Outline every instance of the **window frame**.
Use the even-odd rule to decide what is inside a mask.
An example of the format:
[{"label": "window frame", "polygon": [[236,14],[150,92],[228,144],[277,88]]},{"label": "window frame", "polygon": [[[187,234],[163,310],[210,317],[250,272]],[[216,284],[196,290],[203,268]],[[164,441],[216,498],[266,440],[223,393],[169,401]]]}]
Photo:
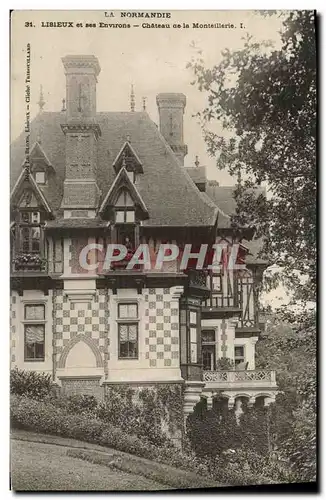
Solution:
[{"label": "window frame", "polygon": [[[189,337],[190,357],[190,364],[198,364],[198,319],[199,311],[196,309],[189,308]],[[193,361],[192,356],[192,352],[193,352],[192,348],[193,344],[195,346],[195,350],[194,351],[196,354],[196,361]],[[196,330],[196,339],[195,343],[192,339],[192,335],[191,334],[192,330]],[[196,321],[195,323],[191,321],[191,316],[192,312],[196,314]]]},{"label": "window frame", "polygon": [[[234,365],[236,366],[238,364],[246,362],[246,356],[245,345],[241,344],[243,345],[234,345]],[[236,348],[242,348],[243,350],[243,356],[236,356]]]},{"label": "window frame", "polygon": [[[46,173],[44,170],[36,170],[34,173],[34,178],[36,183],[39,185],[43,186],[47,184]],[[37,174],[43,174],[44,178],[45,179],[41,182],[37,180]]]},{"label": "window frame", "polygon": [[[139,360],[139,303],[137,300],[119,300],[117,303],[117,319],[116,317],[117,325],[117,329],[118,351],[118,360]],[[136,356],[121,356],[121,347],[120,334],[121,326],[136,326],[136,341],[132,343],[129,339],[129,330],[128,333],[128,337],[127,344],[134,343],[136,348],[135,347]],[[132,305],[136,306],[136,317],[120,317],[120,307],[123,305],[128,306]],[[129,353],[129,345],[128,347],[128,355]]]},{"label": "window frame", "polygon": [[[23,305],[23,321],[22,321],[24,329],[24,362],[30,362],[34,363],[39,361],[40,363],[45,362],[46,332],[46,302],[30,301],[32,302],[24,302]],[[27,356],[26,328],[30,326],[43,327],[43,357],[36,357],[32,358]],[[26,319],[26,308],[31,306],[43,306],[43,319]],[[38,343],[34,342],[33,346],[34,350],[34,356],[36,350],[35,345]]]},{"label": "window frame", "polygon": [[[18,251],[22,253],[31,253],[41,255],[42,239],[42,235],[41,214],[40,210],[33,208],[24,208],[19,210],[18,235]],[[33,238],[33,229],[39,229],[39,238]],[[23,231],[28,229],[29,235],[27,240],[23,236]],[[33,249],[33,242],[38,240],[38,249]],[[23,214],[29,214],[29,220],[27,221],[23,219]],[[33,216],[37,214],[37,222],[33,222]],[[28,241],[28,249],[25,247],[24,249],[24,242]]]},{"label": "window frame", "polygon": [[[124,188],[119,191],[115,206],[114,205],[115,219],[115,224],[135,224],[136,222],[136,208],[134,203],[132,206],[127,204],[127,194],[132,200],[132,198],[128,190],[129,189]],[[130,213],[128,212],[133,212],[134,214],[133,221],[128,221],[127,218],[127,213]],[[117,203],[119,199],[121,194],[123,194],[124,200],[124,204],[122,205],[117,205]],[[123,214],[123,220],[118,222],[117,218],[117,214],[118,212]]]},{"label": "window frame", "polygon": [[[205,370],[204,355],[205,352],[209,352],[212,351],[213,357],[213,368],[211,368],[207,371],[214,371],[216,368],[216,351],[217,337],[217,333],[216,329],[212,328],[205,328],[201,330],[201,334],[202,354],[202,360],[203,370]],[[203,340],[203,333],[205,332],[210,332],[214,334],[214,340]]]}]

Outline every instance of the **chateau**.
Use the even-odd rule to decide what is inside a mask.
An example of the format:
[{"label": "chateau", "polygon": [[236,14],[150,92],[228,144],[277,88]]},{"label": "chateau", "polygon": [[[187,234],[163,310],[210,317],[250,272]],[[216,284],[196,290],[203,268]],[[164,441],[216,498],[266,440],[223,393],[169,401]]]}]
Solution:
[{"label": "chateau", "polygon": [[[183,120],[186,98],[183,94],[172,93],[158,94],[159,127],[155,124],[145,110],[136,112],[133,98],[130,112],[98,112],[96,108],[96,87],[101,68],[96,56],[65,56],[62,61],[66,77],[66,97],[62,111],[43,112],[44,102],[40,99],[40,112],[30,124],[30,156],[26,160],[24,131],[11,145],[11,367],[49,373],[55,384],[68,394],[92,394],[101,399],[112,385],[129,385],[135,387],[175,384],[180,386],[184,416],[189,415],[202,396],[210,408],[216,394],[223,395],[230,409],[245,397],[250,405],[261,403],[267,405],[275,399],[276,389],[275,371],[255,370],[255,346],[260,334],[258,311],[258,287],[268,263],[257,256],[261,243],[250,228],[237,229],[231,228],[231,217],[235,210],[234,187],[223,187],[207,179],[205,169],[197,162],[185,166],[187,147],[184,141]],[[130,255],[142,243],[147,243],[154,258],[161,244],[175,244],[181,249],[191,242],[194,253],[203,244],[239,244],[244,270],[238,271],[224,267],[218,272],[207,269],[196,269],[196,258],[192,259],[186,271],[180,269],[180,260],[165,262],[161,270],[140,265],[127,270],[128,259],[117,262],[109,268],[86,269],[80,265],[80,252],[89,244],[101,245],[105,248],[112,243],[127,244]],[[93,247],[87,258],[89,266],[97,260],[103,262],[103,253]]]}]

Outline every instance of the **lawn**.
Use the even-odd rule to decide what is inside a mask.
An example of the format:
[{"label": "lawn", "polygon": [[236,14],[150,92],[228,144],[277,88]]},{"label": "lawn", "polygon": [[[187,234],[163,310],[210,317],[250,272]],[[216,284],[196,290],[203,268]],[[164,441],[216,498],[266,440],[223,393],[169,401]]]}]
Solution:
[{"label": "lawn", "polygon": [[16,491],[66,491],[70,490],[77,491],[128,491],[151,490],[164,490],[171,489],[167,486],[142,477],[116,470],[112,470],[106,466],[94,464],[77,458],[66,456],[68,447],[48,444],[16,440],[11,441],[11,475],[12,489]]}]

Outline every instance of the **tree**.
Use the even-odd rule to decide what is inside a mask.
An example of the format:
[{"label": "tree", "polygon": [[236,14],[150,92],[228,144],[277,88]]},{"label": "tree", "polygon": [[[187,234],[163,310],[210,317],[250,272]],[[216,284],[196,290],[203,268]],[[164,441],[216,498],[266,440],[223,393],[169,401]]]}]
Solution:
[{"label": "tree", "polygon": [[[313,11],[294,11],[289,13],[283,23],[282,46],[280,50],[273,50],[270,43],[260,44],[254,42],[251,37],[247,37],[242,50],[231,52],[228,48],[222,52],[223,60],[211,69],[205,68],[203,60],[199,56],[188,63],[195,76],[195,82],[201,91],[208,92],[208,106],[198,114],[202,122],[209,154],[216,157],[219,169],[227,169],[231,175],[244,174],[246,179],[239,184],[235,192],[238,208],[233,221],[235,225],[248,224],[256,228],[256,236],[266,236],[263,252],[271,261],[281,266],[282,272],[274,276],[272,286],[279,280],[296,292],[295,299],[314,300],[316,292],[316,64],[315,15]],[[272,198],[255,194],[255,187],[265,182]],[[219,135],[211,129],[216,121],[221,121],[225,134]],[[307,279],[304,285],[300,280],[301,275]]]},{"label": "tree", "polygon": [[317,386],[316,375],[316,348],[315,313],[311,311],[296,317],[290,313],[276,315],[272,323],[267,330],[267,336],[258,341],[256,348],[256,367],[264,369],[276,369],[278,385],[280,392],[276,398],[276,404],[272,406],[271,425],[271,434],[275,436],[274,440],[281,457],[289,462],[291,469],[297,480],[316,480],[316,390]]}]

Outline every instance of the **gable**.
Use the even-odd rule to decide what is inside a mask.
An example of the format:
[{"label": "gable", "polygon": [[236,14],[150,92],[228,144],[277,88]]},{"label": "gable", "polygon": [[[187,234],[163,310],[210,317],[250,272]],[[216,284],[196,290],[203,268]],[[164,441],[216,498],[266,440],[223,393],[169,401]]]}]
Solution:
[{"label": "gable", "polygon": [[104,213],[109,207],[118,206],[126,206],[126,204],[130,206],[136,205],[140,208],[143,213],[144,217],[148,217],[148,211],[146,206],[135,185],[131,181],[124,166],[122,167],[119,173],[115,179],[110,189],[104,199],[99,210],[100,213]]},{"label": "gable", "polygon": [[50,214],[52,214],[52,211],[44,195],[35,181],[28,169],[23,169],[11,193],[10,202],[12,206],[20,208],[37,208],[41,207]]},{"label": "gable", "polygon": [[49,160],[40,143],[36,142],[33,146],[30,152],[30,163],[43,164],[47,166],[52,166]]},{"label": "gable", "polygon": [[137,173],[143,173],[143,169],[142,164],[137,154],[132,146],[129,141],[126,141],[122,147],[113,163],[113,168],[114,166],[116,172],[119,172],[122,167],[126,168],[127,171],[133,171]]}]

